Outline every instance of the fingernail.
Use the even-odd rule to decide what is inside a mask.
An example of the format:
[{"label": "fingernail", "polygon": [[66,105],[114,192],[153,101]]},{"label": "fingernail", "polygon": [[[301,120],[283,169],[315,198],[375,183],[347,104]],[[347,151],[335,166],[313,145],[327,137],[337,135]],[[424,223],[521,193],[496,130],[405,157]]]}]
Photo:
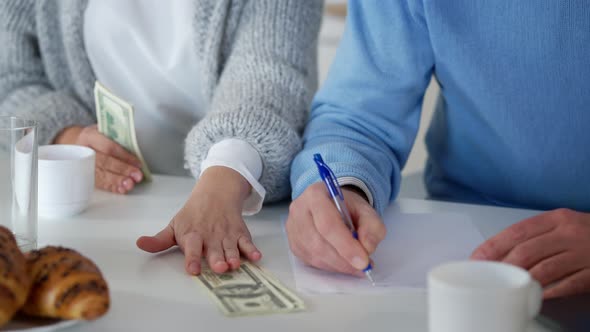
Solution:
[{"label": "fingernail", "polygon": [[140,182],[142,179],[142,173],[138,171],[132,171],[130,175],[136,182]]},{"label": "fingernail", "polygon": [[191,262],[189,265],[188,269],[191,274],[198,274],[200,271],[200,264],[196,262]]},{"label": "fingernail", "polygon": [[369,235],[368,237],[367,235],[367,247],[369,247],[364,249],[366,249],[371,253],[376,249],[377,245],[378,242],[376,241],[375,237]]},{"label": "fingernail", "polygon": [[231,258],[227,260],[228,265],[232,268],[236,268],[239,267],[240,263],[240,260],[237,258]]},{"label": "fingernail", "polygon": [[353,267],[359,270],[366,268],[367,264],[362,258],[358,257],[354,257],[351,263]]},{"label": "fingernail", "polygon": [[124,194],[126,191],[124,187],[122,186],[118,186],[118,191],[120,194]]},{"label": "fingernail", "polygon": [[480,251],[477,252],[472,255],[472,259],[479,260],[486,260],[487,257]]},{"label": "fingernail", "polygon": [[250,256],[252,260],[259,260],[262,256],[262,254],[258,251],[253,251]]},{"label": "fingernail", "polygon": [[224,261],[218,260],[220,261],[215,262],[214,265],[217,268],[223,272],[230,266]]},{"label": "fingernail", "polygon": [[127,189],[131,189],[133,184],[131,179],[125,179],[123,182],[123,186]]}]

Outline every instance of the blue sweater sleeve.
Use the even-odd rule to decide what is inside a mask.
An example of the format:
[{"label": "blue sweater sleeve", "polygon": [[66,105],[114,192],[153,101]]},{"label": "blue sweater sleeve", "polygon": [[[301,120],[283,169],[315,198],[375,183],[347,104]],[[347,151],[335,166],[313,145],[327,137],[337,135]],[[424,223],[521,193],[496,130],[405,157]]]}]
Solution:
[{"label": "blue sweater sleeve", "polygon": [[406,161],[416,136],[423,96],[433,71],[434,61],[421,1],[409,0],[351,0],[344,35],[325,83],[314,99],[310,116],[304,135],[304,149],[295,158],[292,165],[291,181],[294,200],[311,184],[320,180],[313,158],[313,153],[320,153],[338,178],[350,176],[360,179],[367,185],[374,199],[374,206],[380,214],[397,194],[401,177],[400,172]]}]

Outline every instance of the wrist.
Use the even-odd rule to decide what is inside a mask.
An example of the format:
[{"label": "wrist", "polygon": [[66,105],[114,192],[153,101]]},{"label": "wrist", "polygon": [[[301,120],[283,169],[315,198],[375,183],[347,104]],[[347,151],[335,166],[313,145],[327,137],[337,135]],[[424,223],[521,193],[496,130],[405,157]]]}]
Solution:
[{"label": "wrist", "polygon": [[238,172],[228,167],[220,166],[213,166],[206,169],[201,175],[196,186],[197,191],[207,194],[227,202],[233,202],[241,204],[245,201],[250,194],[252,188],[249,182]]},{"label": "wrist", "polygon": [[356,186],[352,185],[344,185],[343,187],[342,185],[342,190],[346,190],[354,193],[361,197],[364,200],[368,203],[370,204],[369,198],[367,196],[365,192]]},{"label": "wrist", "polygon": [[62,130],[57,134],[52,143],[55,144],[75,144],[81,131],[83,130],[83,127],[77,126],[70,126],[72,127],[67,127]]}]

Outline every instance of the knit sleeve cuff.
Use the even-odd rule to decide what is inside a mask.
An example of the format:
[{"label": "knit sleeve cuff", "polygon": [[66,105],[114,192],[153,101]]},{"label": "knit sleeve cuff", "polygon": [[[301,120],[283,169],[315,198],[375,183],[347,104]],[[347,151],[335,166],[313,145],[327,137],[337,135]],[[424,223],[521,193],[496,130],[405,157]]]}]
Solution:
[{"label": "knit sleeve cuff", "polygon": [[385,209],[396,196],[399,186],[399,172],[394,160],[381,158],[369,159],[365,156],[378,157],[384,156],[373,154],[373,150],[363,146],[350,144],[337,141],[311,145],[307,147],[296,156],[291,166],[291,183],[293,188],[292,199],[296,199],[300,195],[312,184],[321,180],[319,173],[313,159],[313,154],[320,153],[324,161],[331,169],[341,185],[349,183],[356,186],[365,192],[375,210],[382,215]]},{"label": "knit sleeve cuff", "polygon": [[347,186],[347,185],[356,187],[364,193],[368,201],[371,206],[374,206],[373,196],[367,185],[361,180],[357,178],[349,176],[344,176],[346,177],[341,177],[337,178],[337,179],[339,186]]},{"label": "knit sleeve cuff", "polygon": [[301,140],[296,131],[283,119],[269,110],[263,110],[249,111],[245,110],[233,112],[211,112],[191,130],[186,139],[185,150],[185,167],[191,170],[192,174],[196,177],[201,173],[202,163],[205,159],[210,148],[216,143],[229,138],[235,138],[246,142],[259,153],[263,166],[259,182],[266,191],[265,201],[275,201],[287,197],[290,191],[289,178],[290,163],[295,154],[300,150]]},{"label": "knit sleeve cuff", "polygon": [[[382,214],[389,203],[388,196],[389,198],[388,191],[389,187],[382,184],[374,173],[371,173],[371,170],[356,168],[350,164],[341,162],[339,163],[329,163],[330,167],[338,179],[345,178],[355,178],[366,184],[366,188],[368,193],[367,197],[372,197],[372,205],[379,214]],[[293,187],[292,199],[295,199],[304,192],[305,189],[310,185],[321,180],[317,170],[314,165],[310,165],[310,167],[298,176],[297,179],[292,179]]]}]

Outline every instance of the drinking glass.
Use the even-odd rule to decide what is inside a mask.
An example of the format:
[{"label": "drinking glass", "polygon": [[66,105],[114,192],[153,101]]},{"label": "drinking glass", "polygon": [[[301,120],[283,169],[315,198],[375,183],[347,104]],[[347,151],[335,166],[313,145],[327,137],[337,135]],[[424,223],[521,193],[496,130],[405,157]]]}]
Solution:
[{"label": "drinking glass", "polygon": [[9,228],[15,236],[21,250],[26,251],[37,248],[37,147],[37,125],[35,121],[7,116],[0,116],[0,225]]}]

